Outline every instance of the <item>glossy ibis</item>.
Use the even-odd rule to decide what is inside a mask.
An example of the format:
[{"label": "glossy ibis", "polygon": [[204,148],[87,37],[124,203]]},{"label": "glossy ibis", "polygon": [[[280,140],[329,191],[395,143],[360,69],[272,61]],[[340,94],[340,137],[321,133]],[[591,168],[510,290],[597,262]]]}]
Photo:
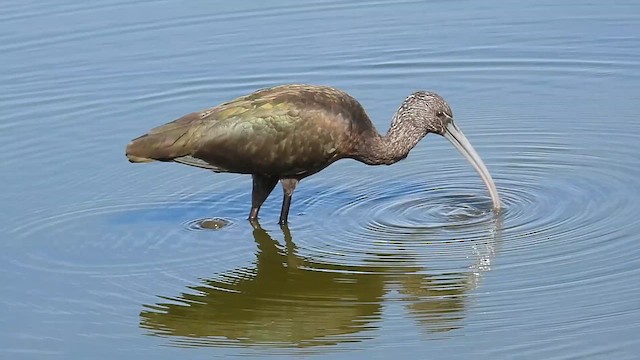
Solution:
[{"label": "glossy ibis", "polygon": [[219,172],[251,174],[253,178],[252,201],[249,220],[256,221],[261,206],[280,180],[284,193],[279,223],[283,224],[287,222],[292,195],[300,180],[318,172],[339,159],[351,158],[369,165],[389,165],[405,158],[413,147],[429,132],[444,136],[466,157],[480,174],[489,191],[495,210],[500,207],[498,194],[489,172],[467,139],[454,123],[451,109],[444,99],[436,93],[419,91],[407,97],[393,116],[390,128],[386,135],[379,134],[360,103],[348,94],[333,87],[292,84],[263,89],[209,109],[192,113],[154,129],[130,142],[125,151],[130,162],[171,161]]}]

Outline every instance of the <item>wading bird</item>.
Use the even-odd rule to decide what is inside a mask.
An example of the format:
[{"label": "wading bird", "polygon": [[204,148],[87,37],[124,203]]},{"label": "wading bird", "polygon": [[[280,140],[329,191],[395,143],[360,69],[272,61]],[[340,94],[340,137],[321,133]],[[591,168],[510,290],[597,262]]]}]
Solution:
[{"label": "wading bird", "polygon": [[261,206],[280,180],[284,193],[279,222],[286,225],[293,192],[299,181],[320,171],[339,159],[351,158],[369,165],[390,165],[405,158],[413,147],[430,132],[444,136],[463,154],[479,173],[487,187],[496,210],[500,208],[499,197],[491,176],[481,159],[463,134],[454,123],[451,109],[444,99],[434,92],[418,91],[407,97],[393,116],[387,135],[379,134],[360,103],[348,94],[333,87],[292,84],[263,89],[209,109],[189,114],[152,130],[130,142],[126,148],[126,155],[130,162],[170,161],[220,172],[251,174],[253,178],[252,201],[249,220],[256,221]]}]

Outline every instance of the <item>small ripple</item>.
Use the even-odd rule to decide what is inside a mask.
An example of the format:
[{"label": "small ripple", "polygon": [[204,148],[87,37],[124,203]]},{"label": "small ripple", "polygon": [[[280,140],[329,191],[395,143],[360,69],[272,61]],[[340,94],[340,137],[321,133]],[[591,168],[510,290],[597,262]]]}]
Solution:
[{"label": "small ripple", "polygon": [[202,219],[196,219],[188,221],[184,224],[184,227],[189,230],[219,230],[227,227],[233,225],[234,221],[222,218],[204,218]]}]

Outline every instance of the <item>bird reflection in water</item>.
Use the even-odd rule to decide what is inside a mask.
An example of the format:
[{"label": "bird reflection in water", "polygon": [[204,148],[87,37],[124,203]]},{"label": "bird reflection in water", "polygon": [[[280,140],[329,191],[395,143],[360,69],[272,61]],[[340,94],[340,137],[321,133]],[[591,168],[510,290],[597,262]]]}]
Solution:
[{"label": "bird reflection in water", "polygon": [[257,246],[255,267],[243,268],[205,280],[169,302],[147,305],[141,313],[140,326],[154,335],[172,337],[172,345],[185,347],[262,345],[282,347],[306,347],[360,341],[374,337],[371,331],[378,328],[382,315],[385,298],[392,302],[398,297],[423,330],[429,333],[450,331],[462,327],[467,293],[476,287],[482,271],[486,271],[499,241],[499,224],[496,220],[491,237],[477,246],[485,248],[478,252],[476,261],[467,272],[431,274],[420,266],[361,265],[324,264],[299,256],[290,232],[286,226],[282,227],[285,245],[283,247],[256,223],[253,233]]}]

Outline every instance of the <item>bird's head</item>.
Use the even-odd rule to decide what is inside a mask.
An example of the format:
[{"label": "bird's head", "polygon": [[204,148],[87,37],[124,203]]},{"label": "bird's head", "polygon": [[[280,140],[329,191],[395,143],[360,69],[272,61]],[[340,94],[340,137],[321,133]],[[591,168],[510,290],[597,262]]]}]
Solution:
[{"label": "bird's head", "polygon": [[445,100],[437,93],[425,91],[417,91],[406,98],[401,107],[402,112],[405,121],[410,121],[417,128],[425,134],[432,133],[444,135],[447,127],[453,120],[452,110]]},{"label": "bird's head", "polygon": [[480,157],[459,128],[455,124],[452,111],[447,102],[439,95],[434,92],[422,91],[417,91],[406,98],[397,114],[398,122],[410,123],[410,127],[420,132],[422,136],[431,133],[439,134],[451,142],[465,157],[473,166],[481,176],[490,193],[493,203],[495,209],[500,209],[500,204],[498,194],[495,185],[489,172]]}]

